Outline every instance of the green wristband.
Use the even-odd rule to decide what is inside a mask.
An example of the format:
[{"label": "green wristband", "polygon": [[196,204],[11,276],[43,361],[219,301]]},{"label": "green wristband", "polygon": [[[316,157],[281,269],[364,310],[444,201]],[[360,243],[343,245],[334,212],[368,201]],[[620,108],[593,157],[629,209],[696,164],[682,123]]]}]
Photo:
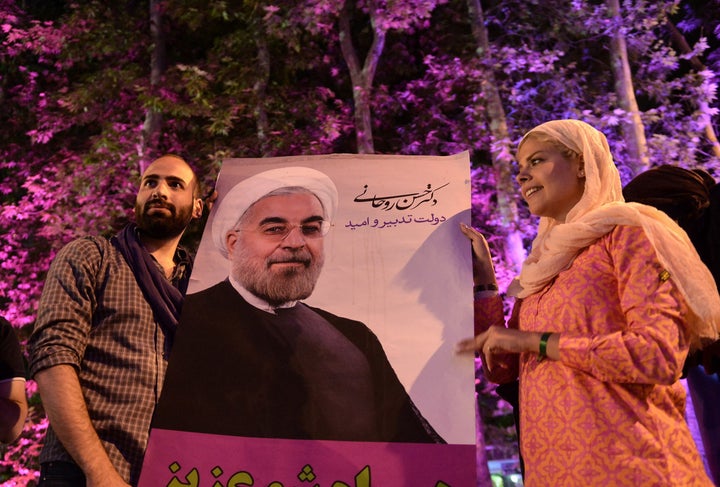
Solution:
[{"label": "green wristband", "polygon": [[498,287],[496,283],[491,283],[489,284],[478,284],[474,285],[473,289],[474,293],[485,291],[498,291]]},{"label": "green wristband", "polygon": [[544,332],[541,336],[540,340],[538,357],[537,360],[539,362],[543,361],[547,356],[547,346],[548,340],[552,334],[551,332]]}]

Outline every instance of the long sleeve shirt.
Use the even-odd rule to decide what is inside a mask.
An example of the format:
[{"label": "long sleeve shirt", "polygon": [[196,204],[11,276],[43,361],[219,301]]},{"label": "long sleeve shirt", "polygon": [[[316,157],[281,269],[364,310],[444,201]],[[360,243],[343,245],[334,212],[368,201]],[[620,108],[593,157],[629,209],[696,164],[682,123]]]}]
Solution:
[{"label": "long sleeve shirt", "polygon": [[[145,299],[133,273],[121,254],[108,240],[100,238],[84,238],[72,242],[62,249],[52,263],[41,297],[36,325],[30,340],[30,373],[34,374],[43,369],[62,364],[72,365],[77,371],[91,421],[116,469],[130,483],[137,482],[147,442],[151,418],[160,394],[166,370],[168,342],[161,326],[155,321],[151,307]],[[39,461],[72,461],[50,426]]]},{"label": "long sleeve shirt", "polygon": [[[684,418],[685,390],[678,380],[689,348],[683,329],[687,308],[672,280],[664,271],[641,227],[619,226],[581,252],[570,266],[541,291],[527,297],[521,302],[516,323],[509,324],[522,330],[560,333],[560,360],[537,361],[537,353],[525,353],[510,359],[509,368],[493,370],[512,371],[519,367],[520,446],[525,466],[525,485],[529,487],[590,485],[711,486]],[[479,327],[503,324],[497,313],[500,297],[480,302]],[[512,379],[505,372],[489,379],[500,382]]]}]

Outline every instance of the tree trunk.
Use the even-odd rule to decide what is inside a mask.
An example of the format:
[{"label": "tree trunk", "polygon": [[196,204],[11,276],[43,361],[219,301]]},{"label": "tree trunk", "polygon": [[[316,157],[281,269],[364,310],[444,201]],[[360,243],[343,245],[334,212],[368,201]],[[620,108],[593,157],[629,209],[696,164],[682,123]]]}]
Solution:
[{"label": "tree trunk", "polygon": [[477,43],[477,50],[478,56],[486,67],[482,84],[482,88],[491,136],[491,153],[496,180],[497,198],[497,209],[501,216],[502,225],[507,231],[505,238],[505,257],[518,274],[526,255],[522,242],[522,235],[517,228],[518,214],[516,199],[517,187],[512,174],[512,165],[513,161],[512,150],[505,114],[500,95],[491,66],[489,38],[485,27],[483,10],[480,0],[467,0],[468,7],[473,35]]},{"label": "tree trunk", "polygon": [[[505,236],[504,257],[518,274],[526,254],[522,243],[522,236],[517,227],[518,214],[516,200],[517,189],[513,180],[511,170],[513,159],[509,134],[504,109],[492,68],[489,39],[484,20],[484,14],[480,0],[467,0],[471,27],[477,46],[476,53],[485,66],[483,82],[481,86],[492,140],[490,149],[496,182],[497,198],[497,209],[501,216],[501,224],[507,232]],[[477,429],[476,434],[477,440],[476,465],[477,487],[489,487],[493,486],[490,476],[487,457],[482,416],[477,411],[476,415]],[[475,112],[481,113],[482,109]]]},{"label": "tree trunk", "polygon": [[[163,9],[161,0],[150,0],[150,29],[153,48],[151,53],[150,82],[151,92],[154,92],[159,85],[166,68],[166,49],[165,34],[163,30]],[[157,143],[162,126],[162,113],[147,107],[142,132],[142,138],[139,149],[141,174],[145,170],[151,161],[153,148]]]},{"label": "tree trunk", "polygon": [[386,32],[376,24],[374,16],[376,9],[372,1],[369,7],[373,32],[373,40],[363,66],[360,66],[360,61],[352,41],[350,4],[350,0],[346,0],[340,12],[339,20],[340,44],[342,53],[349,70],[353,87],[354,109],[354,118],[356,129],[357,149],[359,154],[374,153],[374,145],[372,131],[372,120],[370,103],[372,86],[377,66],[384,48]]},{"label": "tree trunk", "polygon": [[620,106],[628,115],[623,124],[625,141],[627,146],[628,158],[627,164],[630,169],[632,177],[648,169],[650,165],[644,127],[634,92],[632,78],[628,58],[626,41],[621,17],[619,0],[608,0],[609,13],[612,19],[613,31],[611,39],[611,62],[615,83],[615,89]]},{"label": "tree trunk", "polygon": [[268,156],[268,133],[269,129],[267,111],[265,107],[266,95],[270,71],[270,55],[264,31],[258,35],[256,40],[258,68],[258,78],[253,87],[256,98],[255,113],[257,135],[260,147],[260,152],[263,157]]}]

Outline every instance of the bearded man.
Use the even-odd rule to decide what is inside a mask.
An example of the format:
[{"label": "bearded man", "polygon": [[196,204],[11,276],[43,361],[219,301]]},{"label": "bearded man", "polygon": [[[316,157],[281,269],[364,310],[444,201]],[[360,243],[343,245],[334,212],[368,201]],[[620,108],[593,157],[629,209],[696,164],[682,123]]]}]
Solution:
[{"label": "bearded man", "polygon": [[435,443],[444,442],[418,411],[393,370],[377,337],[363,323],[338,316],[300,302],[311,295],[324,264],[324,238],[330,229],[339,198],[335,185],[325,174],[307,167],[288,167],[261,172],[235,185],[219,203],[212,224],[213,243],[228,262],[229,278],[207,289],[187,296],[177,341],[169,366],[165,387],[153,423],[153,428],[252,437],[329,440]]},{"label": "bearded man", "polygon": [[181,157],[166,155],[154,161],[143,174],[136,198],[135,213],[137,225],[131,224],[110,240],[97,237],[86,237],[71,242],[60,251],[52,263],[42,293],[35,327],[29,341],[31,373],[36,381],[50,423],[40,457],[41,471],[40,486],[119,486],[136,485],[147,443],[150,423],[163,383],[167,362],[192,264],[190,255],[177,244],[192,219],[201,217],[203,208],[198,181],[191,167]]}]

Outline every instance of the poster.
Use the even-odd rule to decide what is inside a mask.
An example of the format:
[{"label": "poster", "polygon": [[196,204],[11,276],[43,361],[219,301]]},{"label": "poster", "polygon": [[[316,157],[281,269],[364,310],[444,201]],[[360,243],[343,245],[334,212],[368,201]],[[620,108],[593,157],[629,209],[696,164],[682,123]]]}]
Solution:
[{"label": "poster", "polygon": [[[460,222],[470,223],[470,164],[467,152],[451,156],[404,156],[344,154],[225,160],[217,181],[218,199],[211,211],[197,255],[186,303],[181,319],[140,481],[141,486],[368,486],[475,486],[475,449],[474,364],[471,356],[453,354],[455,343],[473,333],[471,245],[459,230]],[[375,336],[378,343],[373,352],[383,357],[368,359],[371,371],[362,379],[347,380],[350,398],[367,393],[368,403],[383,404],[384,397],[407,395],[410,407],[392,405],[387,411],[411,410],[418,416],[388,430],[410,432],[406,434],[386,434],[387,425],[378,428],[379,434],[335,433],[321,426],[306,436],[307,427],[295,429],[299,407],[292,403],[298,395],[284,372],[295,366],[285,363],[289,354],[265,351],[261,361],[252,357],[258,347],[248,347],[251,335],[226,335],[223,329],[216,301],[204,308],[192,303],[217,288],[236,294],[227,279],[232,267],[220,248],[229,231],[218,223],[227,219],[227,209],[258,189],[263,174],[305,173],[304,167],[328,177],[337,190],[337,203],[328,232],[321,237],[324,262],[310,295],[301,301],[331,322],[339,316],[355,337],[355,330],[369,329],[352,339],[361,349]],[[340,429],[364,431],[362,420],[370,421],[353,400],[340,402],[340,411],[332,412],[331,401],[324,403],[311,415],[329,415]],[[278,241],[301,240],[315,228],[291,221]],[[228,320],[243,320],[252,313],[242,306],[231,305]],[[247,389],[250,370],[266,374],[255,389]],[[396,382],[398,387],[376,386],[378,374]],[[306,365],[314,369],[322,354],[312,351]],[[247,427],[232,425],[250,414],[257,414]],[[388,361],[391,367],[377,374],[375,362]],[[417,440],[416,421],[430,438]],[[326,399],[327,385],[310,394]],[[296,201],[294,196],[282,195],[272,201]],[[269,422],[263,414],[275,410],[275,402],[281,403]],[[325,373],[314,371],[317,382],[326,382]],[[256,405],[270,397],[273,402],[261,408]],[[366,361],[361,357],[347,360],[354,364]],[[266,207],[249,203],[253,211]],[[287,430],[275,426],[287,422]],[[188,385],[198,370],[194,385]],[[246,400],[254,406],[243,409]],[[275,435],[286,430],[288,437]],[[382,404],[375,413],[386,410]]]}]

